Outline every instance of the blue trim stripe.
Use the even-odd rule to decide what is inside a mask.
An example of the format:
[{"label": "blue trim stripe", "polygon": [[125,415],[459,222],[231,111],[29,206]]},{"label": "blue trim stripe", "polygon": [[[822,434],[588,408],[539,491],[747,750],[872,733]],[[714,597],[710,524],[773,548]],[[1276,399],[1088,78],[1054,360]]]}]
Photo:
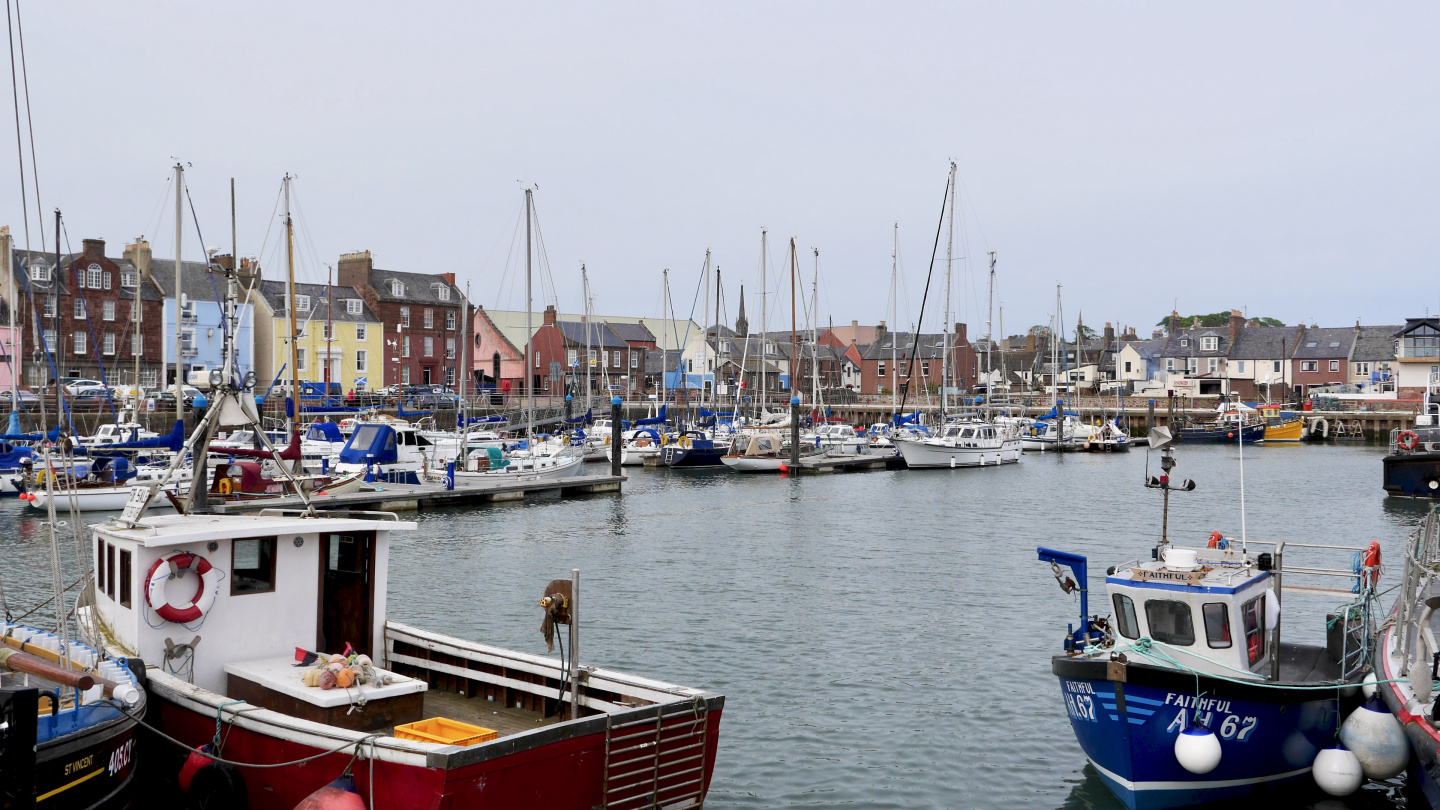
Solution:
[{"label": "blue trim stripe", "polygon": [[1142,725],[1146,722],[1144,719],[1132,718],[1127,718],[1129,723],[1137,725]]},{"label": "blue trim stripe", "polygon": [[1136,696],[1130,695],[1126,696],[1127,703],[1132,702],[1150,705],[1159,706],[1165,705],[1164,701]]},{"label": "blue trim stripe", "polygon": [[1270,572],[1262,572],[1258,575],[1248,579],[1240,585],[1234,587],[1218,586],[1195,586],[1151,580],[1142,580],[1111,576],[1106,579],[1107,585],[1118,585],[1126,587],[1194,593],[1217,594],[1234,594],[1243,589],[1247,589],[1267,579],[1271,576]]}]

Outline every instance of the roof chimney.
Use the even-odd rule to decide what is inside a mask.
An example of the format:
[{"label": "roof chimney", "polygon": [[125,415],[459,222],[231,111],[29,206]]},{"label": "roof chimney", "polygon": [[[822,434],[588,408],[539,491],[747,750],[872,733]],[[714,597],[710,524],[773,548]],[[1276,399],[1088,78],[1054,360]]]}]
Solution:
[{"label": "roof chimney", "polygon": [[141,278],[146,281],[151,281],[151,264],[152,254],[148,241],[139,238],[135,243],[127,245],[123,253],[123,257],[131,262],[136,268]]},{"label": "roof chimney", "polygon": [[557,323],[557,313],[554,305],[547,305],[544,313],[543,324],[553,326]]},{"label": "roof chimney", "polygon": [[876,341],[879,342],[887,333],[887,326],[885,321],[881,320],[876,327]]},{"label": "roof chimney", "polygon": [[336,280],[337,285],[348,287],[362,287],[370,285],[370,274],[373,267],[373,260],[369,250],[341,254],[337,265]]},{"label": "roof chimney", "polygon": [[1026,336],[1025,347],[1025,352],[1032,352],[1036,351],[1036,335],[1034,331],[1029,331]]},{"label": "roof chimney", "polygon": [[95,239],[87,238],[82,240],[82,255],[87,258],[104,258],[105,241],[102,239]]},{"label": "roof chimney", "polygon": [[1228,319],[1228,336],[1230,344],[1233,345],[1240,330],[1244,328],[1246,324],[1246,319],[1243,313],[1237,309],[1232,309]]},{"label": "roof chimney", "polygon": [[968,328],[967,324],[956,322],[954,333],[956,337],[956,345],[960,346],[968,343]]},{"label": "roof chimney", "polygon": [[1177,311],[1172,310],[1167,323],[1167,333],[1172,335],[1179,331],[1180,318]]},{"label": "roof chimney", "polygon": [[1112,323],[1106,321],[1103,332],[1103,341],[1104,347],[1111,347],[1115,342],[1115,332]]}]

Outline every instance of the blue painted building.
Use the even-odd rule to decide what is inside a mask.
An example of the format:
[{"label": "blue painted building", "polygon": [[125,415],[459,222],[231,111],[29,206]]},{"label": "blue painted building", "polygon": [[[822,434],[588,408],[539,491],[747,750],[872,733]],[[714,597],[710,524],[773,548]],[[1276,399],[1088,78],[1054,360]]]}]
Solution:
[{"label": "blue painted building", "polygon": [[[179,314],[181,334],[180,353],[187,384],[206,386],[209,370],[221,367],[224,336],[223,302],[226,291],[226,280],[224,272],[208,272],[205,263],[182,261]],[[174,260],[152,259],[150,280],[163,296],[163,349],[167,385],[174,382],[176,313],[177,313]],[[249,286],[258,282],[258,268],[242,258],[237,306],[238,326],[235,341],[240,375],[254,369],[254,303],[246,303]],[[224,267],[232,258],[228,256],[216,256],[215,262]]]}]

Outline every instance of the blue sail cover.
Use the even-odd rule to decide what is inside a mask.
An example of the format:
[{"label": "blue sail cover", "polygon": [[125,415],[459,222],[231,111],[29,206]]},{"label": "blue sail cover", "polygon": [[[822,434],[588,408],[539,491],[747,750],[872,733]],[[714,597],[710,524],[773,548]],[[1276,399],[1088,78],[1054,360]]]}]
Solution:
[{"label": "blue sail cover", "polygon": [[663,404],[657,416],[644,419],[636,420],[631,424],[636,427],[651,425],[657,425],[664,424],[667,419],[667,410],[668,406]]},{"label": "blue sail cover", "polygon": [[167,449],[173,452],[180,452],[184,446],[184,422],[177,421],[169,434],[149,439],[135,441],[85,447],[79,445],[75,449],[75,455],[91,455],[100,456],[137,450]]},{"label": "blue sail cover", "polygon": [[563,420],[568,424],[593,424],[593,409],[588,409],[585,414]]},{"label": "blue sail cover", "polygon": [[[325,405],[305,405],[306,398],[302,397],[302,404],[300,409],[302,413],[356,413],[362,409],[355,407],[350,407],[343,404],[330,404],[328,400]],[[293,399],[287,396],[285,400],[286,413],[291,419],[295,419]],[[321,401],[318,396],[311,401]],[[340,400],[336,400],[337,403],[344,402]]]},{"label": "blue sail cover", "polygon": [[488,424],[504,424],[508,423],[508,418],[501,415],[493,415],[481,417],[460,417],[462,426]]},{"label": "blue sail cover", "polygon": [[308,440],[328,442],[344,442],[345,440],[337,424],[328,421],[322,422],[318,421],[311,424],[305,436]]},{"label": "blue sail cover", "polygon": [[22,459],[30,457],[33,452],[33,448],[29,447],[24,447],[16,448],[6,444],[6,450],[0,453],[0,470],[14,470],[20,468]]},{"label": "blue sail cover", "polygon": [[397,410],[397,415],[401,417],[423,417],[433,415],[434,411],[415,411],[407,412],[404,407],[404,397],[400,397],[396,402]]},{"label": "blue sail cover", "polygon": [[398,459],[396,436],[394,429],[386,425],[374,424],[363,424],[357,426],[339,456],[339,463],[357,464],[364,465],[368,459],[377,464],[394,464]]},{"label": "blue sail cover", "polygon": [[893,414],[891,420],[891,425],[896,427],[907,424],[912,424],[916,423],[921,413],[917,411],[905,416],[897,414]]}]

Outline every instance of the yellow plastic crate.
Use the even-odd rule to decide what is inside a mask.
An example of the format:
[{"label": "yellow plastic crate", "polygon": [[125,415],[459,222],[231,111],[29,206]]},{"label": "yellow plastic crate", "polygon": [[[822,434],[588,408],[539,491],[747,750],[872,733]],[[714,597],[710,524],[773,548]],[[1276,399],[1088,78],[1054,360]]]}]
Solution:
[{"label": "yellow plastic crate", "polygon": [[394,736],[403,739],[452,745],[461,746],[473,745],[498,738],[497,731],[442,717],[438,717],[396,726],[394,730]]}]

